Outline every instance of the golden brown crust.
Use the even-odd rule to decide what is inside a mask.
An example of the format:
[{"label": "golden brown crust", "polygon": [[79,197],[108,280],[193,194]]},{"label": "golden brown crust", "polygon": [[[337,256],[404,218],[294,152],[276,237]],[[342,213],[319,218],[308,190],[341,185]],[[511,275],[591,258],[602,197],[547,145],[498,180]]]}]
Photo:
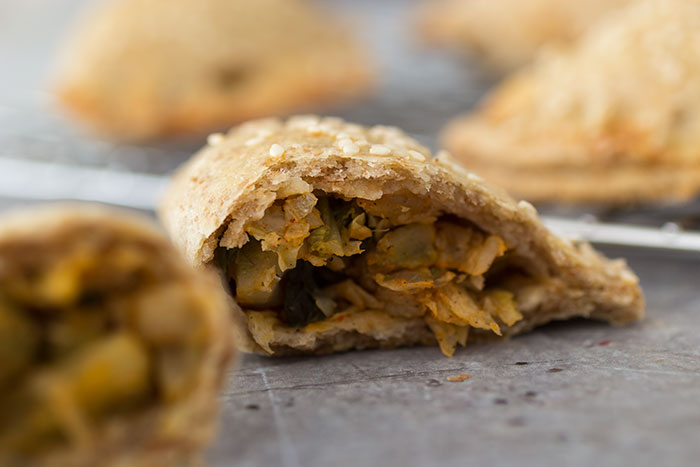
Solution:
[{"label": "golden brown crust", "polygon": [[[338,119],[308,116],[293,118],[285,122],[272,119],[249,122],[231,130],[228,135],[211,138],[213,144],[204,148],[177,172],[160,208],[160,217],[174,241],[194,264],[209,264],[218,245],[230,248],[239,247],[248,240],[243,228],[249,220],[261,218],[265,210],[279,196],[299,190],[319,190],[348,198],[378,199],[383,195],[405,190],[427,200],[444,213],[467,219],[486,232],[500,236],[526,263],[534,275],[554,278],[551,292],[558,295],[547,302],[558,306],[547,310],[548,304],[534,311],[521,323],[504,330],[504,335],[511,335],[546,321],[574,316],[588,316],[623,324],[643,316],[643,298],[635,276],[621,260],[609,261],[584,245],[576,246],[555,236],[541,224],[533,207],[525,202],[518,203],[503,192],[486,184],[478,177],[455,164],[448,154],[442,153],[434,160],[426,149],[394,127],[364,127],[344,122]],[[407,331],[391,337],[396,344],[420,342],[419,333]],[[262,350],[250,340],[243,346],[249,350]],[[236,306],[236,313],[243,319],[240,309]]]},{"label": "golden brown crust", "polygon": [[[35,207],[4,214],[0,223],[0,275],[13,270],[17,256],[13,254],[13,247],[31,245],[44,252],[57,251],[81,239],[77,235],[89,235],[93,238],[103,237],[138,241],[151,247],[152,260],[164,262],[177,282],[183,286],[205,291],[209,298],[200,311],[205,319],[209,343],[196,377],[197,384],[185,398],[167,405],[112,418],[94,427],[89,445],[63,447],[44,453],[27,464],[26,458],[20,465],[49,466],[73,466],[78,467],[95,465],[118,466],[182,466],[198,464],[203,449],[212,437],[216,416],[217,396],[227,367],[233,356],[231,341],[229,310],[232,302],[223,289],[219,277],[207,271],[195,271],[183,261],[161,232],[147,219],[120,211],[96,205],[78,204],[61,204]],[[11,466],[15,460],[7,459],[0,455],[0,463]]]},{"label": "golden brown crust", "polygon": [[700,37],[700,6],[696,2],[647,0],[613,14],[588,33],[575,47],[542,56],[539,61],[510,78],[490,95],[475,113],[457,119],[448,125],[443,134],[443,144],[469,167],[491,178],[517,195],[535,201],[564,199],[569,201],[619,203],[690,199],[700,190],[700,153],[697,136],[700,125],[700,85],[694,77],[700,68],[700,50],[695,45]]},{"label": "golden brown crust", "polygon": [[478,56],[492,68],[499,71],[511,70],[531,61],[541,47],[566,44],[575,39],[603,16],[627,3],[631,0],[498,0],[437,0],[421,5],[417,13],[421,35],[429,42],[465,49]]},{"label": "golden brown crust", "polygon": [[147,0],[113,0],[96,9],[85,21],[64,52],[63,65],[58,78],[57,94],[62,104],[102,133],[121,139],[142,139],[206,131],[250,118],[279,114],[345,99],[366,92],[370,84],[367,58],[340,25],[302,0]]},{"label": "golden brown crust", "polygon": [[494,184],[506,188],[513,193],[528,197],[533,202],[552,202],[569,204],[590,203],[601,205],[632,205],[642,203],[683,202],[695,198],[700,187],[700,167],[680,167],[671,165],[655,164],[636,166],[629,164],[624,166],[583,169],[576,167],[554,167],[544,168],[530,167],[508,167],[501,165],[482,163],[470,163],[471,168]]}]

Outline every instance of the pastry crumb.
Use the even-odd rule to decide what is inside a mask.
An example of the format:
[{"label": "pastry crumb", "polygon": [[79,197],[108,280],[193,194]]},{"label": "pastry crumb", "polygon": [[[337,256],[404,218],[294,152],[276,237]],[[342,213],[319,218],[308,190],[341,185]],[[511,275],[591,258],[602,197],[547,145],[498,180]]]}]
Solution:
[{"label": "pastry crumb", "polygon": [[447,377],[447,381],[454,382],[462,382],[470,378],[472,376],[471,375],[467,373],[464,373],[454,376]]},{"label": "pastry crumb", "polygon": [[421,153],[417,151],[413,150],[409,150],[408,152],[409,156],[415,160],[420,161],[422,162],[426,160],[426,157]]},{"label": "pastry crumb", "polygon": [[213,133],[207,136],[207,144],[211,146],[215,146],[221,143],[224,139],[224,135],[221,133]]}]

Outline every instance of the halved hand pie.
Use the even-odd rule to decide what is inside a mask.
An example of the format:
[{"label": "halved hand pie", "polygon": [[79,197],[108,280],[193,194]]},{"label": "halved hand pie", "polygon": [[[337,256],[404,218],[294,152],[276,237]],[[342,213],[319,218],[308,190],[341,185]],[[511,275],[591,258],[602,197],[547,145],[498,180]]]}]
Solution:
[{"label": "halved hand pie", "polygon": [[215,417],[216,399],[226,365],[231,356],[229,299],[216,275],[192,269],[150,222],[120,212],[94,206],[71,205],[35,208],[5,216],[0,220],[0,437],[0,466],[114,466],[191,465],[210,438]]},{"label": "halved hand pie", "polygon": [[430,152],[396,128],[379,126],[368,128],[334,119],[309,116],[282,121],[272,119],[249,122],[215,138],[176,174],[159,212],[165,226],[192,263],[217,266],[228,279],[239,306],[233,311],[248,331],[239,341],[245,349],[268,354],[319,353],[357,348],[439,343],[445,355],[452,355],[458,344],[464,345],[468,337],[511,336],[552,320],[584,316],[621,324],[642,318],[643,298],[635,276],[622,261],[608,261],[586,245],[574,245],[553,235],[541,224],[530,204],[515,201],[454,164],[446,153],[432,161]]}]

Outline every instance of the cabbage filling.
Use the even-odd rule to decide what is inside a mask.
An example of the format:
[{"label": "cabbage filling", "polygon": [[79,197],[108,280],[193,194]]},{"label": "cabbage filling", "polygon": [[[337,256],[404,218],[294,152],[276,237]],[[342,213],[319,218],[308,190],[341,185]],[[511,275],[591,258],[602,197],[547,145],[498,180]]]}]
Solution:
[{"label": "cabbage filling", "polygon": [[112,419],[142,413],[162,404],[170,404],[181,400],[194,388],[199,365],[207,346],[209,329],[200,312],[204,298],[199,291],[173,283],[176,277],[165,261],[154,262],[153,245],[112,239],[96,239],[75,231],[71,236],[81,240],[57,247],[43,244],[7,245],[0,248],[0,262],[4,266],[0,274],[0,453],[31,457],[62,446],[87,446],[102,424]]},{"label": "cabbage filling", "polygon": [[311,323],[327,321],[340,313],[344,317],[362,314],[373,316],[382,313],[398,319],[422,319],[434,335],[443,353],[451,357],[458,345],[466,345],[469,328],[482,329],[500,335],[502,325],[510,326],[522,319],[511,291],[488,285],[484,277],[495,261],[506,253],[506,245],[500,237],[485,233],[466,221],[444,215],[414,196],[393,194],[374,201],[359,199],[346,200],[315,191],[276,200],[265,212],[262,218],[248,223],[244,228],[250,240],[240,249],[217,248],[216,260],[230,280],[237,301],[246,312],[253,339],[266,351],[273,353],[274,337],[271,327],[281,325],[307,333],[317,329]]}]

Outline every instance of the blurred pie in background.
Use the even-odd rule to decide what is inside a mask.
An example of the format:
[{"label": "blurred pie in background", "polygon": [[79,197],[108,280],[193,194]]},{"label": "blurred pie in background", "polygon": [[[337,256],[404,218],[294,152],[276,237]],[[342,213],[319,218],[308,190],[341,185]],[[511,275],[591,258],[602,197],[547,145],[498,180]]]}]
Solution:
[{"label": "blurred pie in background", "polygon": [[253,117],[281,114],[302,108],[314,107],[363,94],[371,85],[368,60],[358,45],[338,21],[305,0],[112,0],[91,11],[65,49],[57,82],[57,93],[63,105],[100,132],[114,138],[136,140],[190,133],[200,133]]},{"label": "blurred pie in background", "polygon": [[418,20],[421,33],[428,42],[463,49],[479,57],[493,70],[501,72],[510,70],[530,62],[540,47],[546,44],[565,44],[575,39],[592,24],[608,13],[628,3],[633,0],[435,0],[427,2],[418,9]]},{"label": "blurred pie in background", "polygon": [[688,200],[700,191],[700,28],[700,2],[683,0],[647,0],[630,6],[604,19],[571,48],[542,55],[536,62],[509,78],[489,95],[475,113],[455,119],[443,132],[443,145],[470,168],[518,196],[534,201],[594,202],[608,204]]}]

